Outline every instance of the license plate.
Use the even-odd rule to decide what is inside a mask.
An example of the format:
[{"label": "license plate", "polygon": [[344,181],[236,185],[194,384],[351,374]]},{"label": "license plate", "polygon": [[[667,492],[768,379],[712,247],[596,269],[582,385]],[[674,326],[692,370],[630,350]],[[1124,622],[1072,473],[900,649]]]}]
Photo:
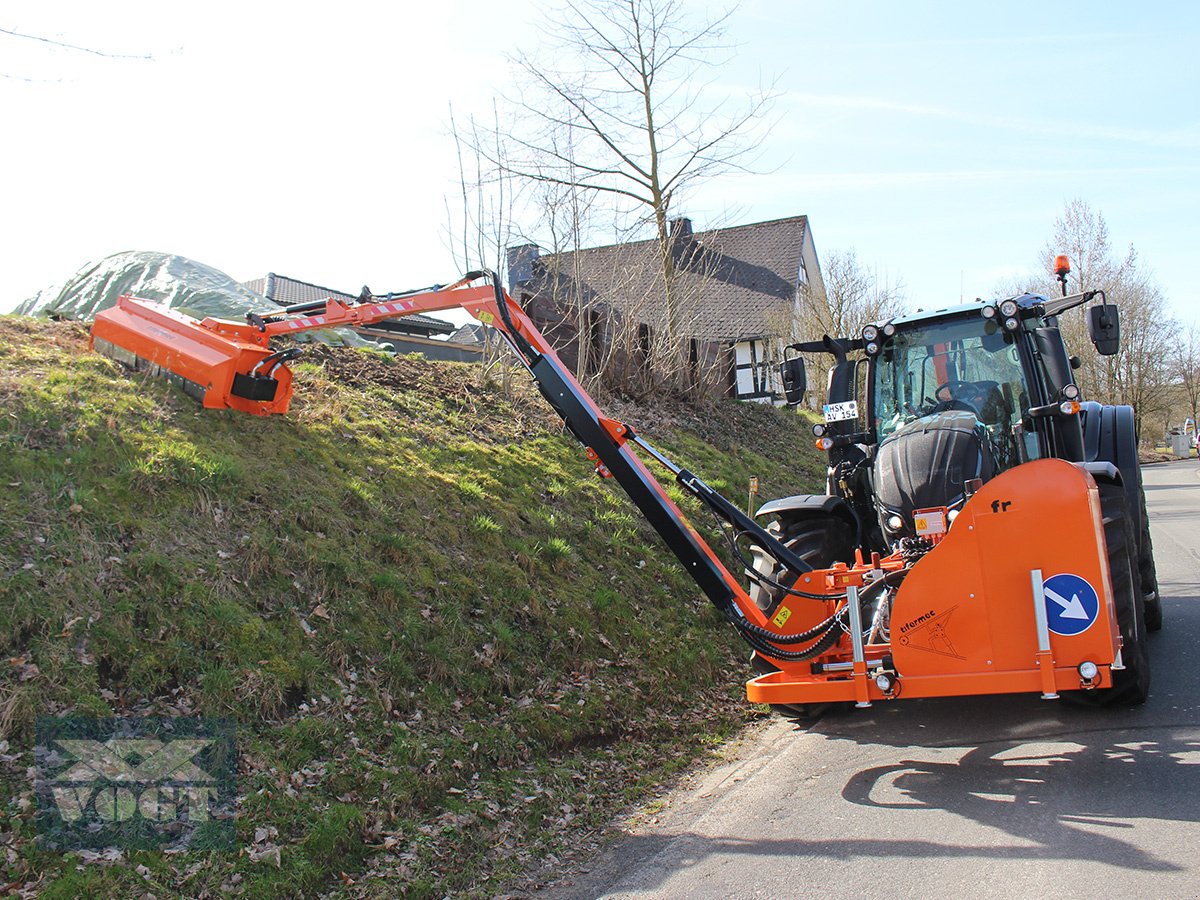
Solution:
[{"label": "license plate", "polygon": [[823,407],[824,419],[826,423],[831,423],[840,421],[853,420],[858,418],[858,407],[856,401],[848,401],[834,404],[827,404]]}]

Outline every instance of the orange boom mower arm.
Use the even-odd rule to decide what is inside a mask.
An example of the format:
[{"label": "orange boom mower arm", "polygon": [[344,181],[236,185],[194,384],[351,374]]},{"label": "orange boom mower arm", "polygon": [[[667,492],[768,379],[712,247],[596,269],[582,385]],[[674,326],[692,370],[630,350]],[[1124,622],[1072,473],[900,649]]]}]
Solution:
[{"label": "orange boom mower arm", "polygon": [[[770,670],[747,684],[749,700],[782,705],[850,701],[861,705],[892,698],[1034,691],[1053,698],[1060,691],[1111,687],[1113,669],[1120,667],[1121,640],[1114,613],[1096,483],[1083,467],[1055,459],[1036,461],[993,478],[965,504],[951,527],[930,535],[932,549],[915,560],[900,550],[888,557],[856,555],[855,564],[814,570],[778,539],[692,473],[673,463],[625,424],[606,417],[560,361],[546,339],[491,272],[479,270],[450,285],[378,297],[365,292],[358,305],[329,300],[282,309],[274,315],[248,315],[245,323],[209,318],[198,321],[155,303],[126,297],[95,318],[93,344],[126,362],[141,360],[177,378],[209,408],[229,408],[259,415],[287,412],[293,379],[286,364],[300,349],[271,350],[270,338],[308,330],[367,324],[405,315],[460,308],[499,330],[603,477],[615,478],[690,575]],[[639,456],[638,449],[667,470],[681,486],[714,513],[735,557],[746,565],[747,575],[785,598],[767,616],[689,522]],[[1043,578],[1066,571],[1097,587],[1096,622],[1077,635],[1052,634],[1047,627]],[[1057,538],[1037,550],[1037,570],[1004,548],[1030,549],[1026,537],[1053,519]],[[738,542],[746,538],[780,565],[773,581],[753,570]],[[882,595],[894,590],[889,627],[879,621]]]}]

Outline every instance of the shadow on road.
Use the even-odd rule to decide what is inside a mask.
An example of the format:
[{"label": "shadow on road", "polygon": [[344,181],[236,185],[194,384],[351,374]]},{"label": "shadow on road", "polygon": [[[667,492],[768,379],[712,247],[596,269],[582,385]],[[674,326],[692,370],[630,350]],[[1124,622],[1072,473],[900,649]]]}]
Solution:
[{"label": "shadow on road", "polygon": [[[1200,727],[1153,725],[1137,713],[1063,709],[1049,716],[1013,697],[979,699],[971,717],[989,721],[994,739],[969,743],[962,739],[921,741],[922,735],[947,737],[962,731],[962,701],[919,701],[894,707],[899,715],[860,713],[852,718],[862,741],[904,748],[898,760],[856,771],[841,789],[841,799],[866,813],[832,812],[815,821],[803,813],[803,798],[778,799],[781,808],[763,815],[787,817],[800,837],[790,838],[703,833],[703,829],[634,835],[622,842],[618,869],[597,880],[586,877],[545,894],[556,899],[603,896],[611,891],[677,897],[675,874],[697,864],[753,865],[754,859],[787,858],[800,868],[811,861],[902,858],[934,860],[1088,862],[1135,871],[1173,874],[1185,869],[1133,837],[1141,819],[1186,823],[1200,822]],[[813,730],[827,736],[821,755],[836,759],[846,742],[860,739],[837,731],[847,720],[822,720]],[[904,819],[906,829],[889,834],[870,810],[901,810],[918,817]],[[838,821],[875,822],[873,836],[839,837]],[[965,834],[945,813],[993,830]],[[634,881],[622,883],[621,873],[638,872]]]},{"label": "shadow on road", "polygon": [[[1095,737],[1076,734],[1062,741],[997,741],[973,748],[953,760],[933,760],[918,753],[892,764],[865,769],[851,778],[841,795],[852,804],[883,809],[941,810],[1005,832],[1024,843],[999,848],[1005,857],[1084,860],[1141,870],[1178,871],[1180,866],[1164,861],[1122,837],[1135,827],[1134,820],[1147,819],[1186,822],[1200,821],[1200,811],[1192,800],[1200,789],[1200,737],[1175,738],[1155,728]],[[954,847],[923,844],[910,850],[933,855],[954,854]],[[906,841],[882,853],[905,852]],[[971,847],[963,852],[978,857],[982,848]]]},{"label": "shadow on road", "polygon": [[1167,630],[1150,638],[1155,682],[1151,700],[1141,708],[1105,710],[1024,696],[952,698],[877,705],[863,715],[850,712],[824,718],[812,728],[829,740],[828,752],[836,753],[840,742],[905,749],[902,759],[855,773],[842,790],[843,799],[860,806],[888,809],[941,810],[1002,831],[1029,845],[1003,848],[1019,857],[1086,859],[1134,869],[1172,871],[1179,868],[1121,836],[1134,828],[1133,821],[1149,819],[1194,823],[1200,818],[1200,725],[1195,668],[1183,665],[1200,634],[1200,609],[1196,607],[1195,585],[1165,582]]}]

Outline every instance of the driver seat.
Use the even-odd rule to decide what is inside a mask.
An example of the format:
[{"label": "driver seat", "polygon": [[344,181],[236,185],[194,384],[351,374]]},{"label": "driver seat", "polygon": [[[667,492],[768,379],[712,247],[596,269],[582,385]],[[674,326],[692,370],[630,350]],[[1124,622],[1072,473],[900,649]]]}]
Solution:
[{"label": "driver seat", "polygon": [[998,383],[994,381],[980,381],[976,383],[983,398],[978,411],[978,418],[984,425],[996,425],[1007,423],[1011,418],[1012,409],[1001,391]]}]

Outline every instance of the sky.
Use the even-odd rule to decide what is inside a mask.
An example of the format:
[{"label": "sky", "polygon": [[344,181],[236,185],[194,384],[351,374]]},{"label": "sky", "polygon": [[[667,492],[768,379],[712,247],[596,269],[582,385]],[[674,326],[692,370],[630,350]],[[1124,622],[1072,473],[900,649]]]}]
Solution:
[{"label": "sky", "polygon": [[[69,277],[83,265],[122,250],[156,250],[188,256],[244,280],[274,272],[353,293],[365,283],[380,292],[451,280],[458,274],[447,225],[459,186],[448,114],[487,116],[494,98],[515,91],[507,54],[544,41],[537,5],[521,0],[443,0],[435,4],[340,2],[89,3],[7,0],[0,9],[0,28],[102,51],[106,56],[0,33],[0,165],[5,176],[0,227],[0,311]],[[1200,4],[1091,2],[976,4],[744,0],[727,25],[736,50],[704,89],[737,97],[771,81],[779,93],[752,172],[715,177],[681,199],[674,212],[691,217],[696,230],[807,214],[819,256],[852,249],[883,281],[901,281],[909,304],[927,308],[993,294],[1001,284],[1034,270],[1067,200],[1082,198],[1105,217],[1116,250],[1133,245],[1181,320],[1200,320],[1200,293],[1191,272],[1200,194]],[[684,0],[699,18],[716,9]]]}]

